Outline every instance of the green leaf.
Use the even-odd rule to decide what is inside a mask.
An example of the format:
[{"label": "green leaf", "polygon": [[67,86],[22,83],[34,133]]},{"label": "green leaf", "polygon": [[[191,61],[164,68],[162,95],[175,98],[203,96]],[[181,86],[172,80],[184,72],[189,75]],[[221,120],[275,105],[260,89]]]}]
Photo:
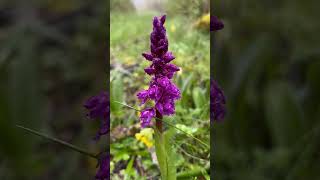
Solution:
[{"label": "green leaf", "polygon": [[190,74],[188,77],[183,80],[181,80],[182,84],[181,88],[181,92],[184,93],[187,88],[190,84],[191,80],[193,76],[193,74]]},{"label": "green leaf", "polygon": [[176,127],[180,129],[189,134],[192,134],[196,132],[198,128],[196,127],[190,127],[183,124],[176,124]]},{"label": "green leaf", "polygon": [[125,170],[125,179],[130,179],[130,176],[131,178],[133,174],[134,176],[133,164],[135,157],[132,157],[129,162]]},{"label": "green leaf", "polygon": [[110,96],[113,101],[109,101],[111,102],[110,107],[111,105],[111,112],[117,114],[121,113],[120,108],[121,110],[121,106],[117,103],[113,102],[116,101],[123,102],[124,96],[123,92],[124,92],[123,84],[122,80],[122,76],[121,75],[117,75],[113,81],[111,83],[111,92]]},{"label": "green leaf", "polygon": [[170,129],[164,132],[165,145],[165,149],[167,153],[168,159],[167,163],[168,167],[168,180],[175,180],[176,178],[176,168],[175,164],[176,160],[176,156],[172,146],[171,140],[175,133],[175,130],[172,128],[170,128]]},{"label": "green leaf", "polygon": [[209,176],[207,171],[209,171],[209,168],[205,168],[197,166],[195,168],[187,171],[182,172],[177,175],[177,179],[180,180],[188,180],[194,178],[196,178],[198,176],[204,176],[206,180],[211,178],[209,177],[211,176]]},{"label": "green leaf", "polygon": [[173,136],[175,132],[172,128],[162,133],[160,133],[156,128],[155,131],[155,145],[156,153],[160,169],[162,180],[174,180],[177,178],[176,177],[175,156],[171,146],[170,140]]},{"label": "green leaf", "polygon": [[205,99],[205,95],[202,89],[198,87],[196,87],[195,89],[194,87],[192,94],[194,103],[195,103],[196,108],[203,108],[203,105],[206,104],[207,104]]}]

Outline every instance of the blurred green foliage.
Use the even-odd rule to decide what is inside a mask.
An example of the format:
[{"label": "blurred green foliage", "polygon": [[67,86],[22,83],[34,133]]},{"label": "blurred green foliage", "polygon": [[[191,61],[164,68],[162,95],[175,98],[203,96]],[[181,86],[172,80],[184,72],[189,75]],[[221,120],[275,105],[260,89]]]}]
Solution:
[{"label": "blurred green foliage", "polygon": [[[154,146],[150,148],[133,137],[140,132],[139,118],[138,113],[113,101],[120,101],[139,109],[144,108],[139,106],[139,102],[136,96],[137,92],[148,87],[150,76],[144,73],[144,69],[151,64],[142,58],[141,53],[150,51],[150,34],[152,30],[152,22],[153,16],[160,16],[162,13],[148,10],[138,13],[133,12],[123,13],[124,10],[111,7],[110,48],[110,57],[111,70],[110,74],[111,108],[111,152],[112,156],[111,165],[111,175],[112,179],[160,179],[159,168],[155,160],[155,151]],[[200,9],[199,4],[191,4],[193,8],[189,14],[185,14],[180,11],[175,13],[177,6],[181,6],[185,3],[169,3],[164,5],[165,12],[167,15],[166,27],[169,41],[169,49],[177,58],[172,62],[181,68],[181,71],[174,76],[174,81],[180,89],[182,94],[182,99],[176,102],[176,114],[171,117],[166,117],[165,120],[174,124],[181,129],[204,141],[209,144],[210,140],[209,125],[209,103],[208,99],[209,95],[210,49],[210,41],[209,30],[197,29],[192,25],[201,17],[196,15]],[[175,156],[174,161],[177,167],[177,174],[192,171],[200,178],[208,179],[209,177],[206,171],[210,166],[209,154],[210,150],[204,147],[195,140],[187,136],[179,130],[175,130],[175,135],[170,140],[170,145],[174,147],[174,152]],[[193,178],[187,174],[183,179]],[[111,0],[111,5],[117,2]]]},{"label": "blurred green foliage", "polygon": [[206,13],[210,12],[210,0],[184,0],[183,2],[177,1],[168,1],[165,5],[166,11],[170,17],[174,15],[177,14],[184,16],[186,18],[197,18],[201,16]]},{"label": "blurred green foliage", "polygon": [[[213,140],[215,145],[211,147],[213,159],[214,176],[219,179],[240,179],[259,180],[269,179],[290,180],[319,179],[319,163],[320,111],[319,96],[320,88],[319,33],[318,12],[319,2],[314,0],[306,1],[293,0],[267,1],[244,1],[227,0],[212,2],[214,14],[223,18],[226,28],[215,34],[214,67],[214,75],[226,92],[228,107],[227,118],[223,124],[215,124]],[[15,123],[32,127],[75,144],[88,145],[94,135],[96,127],[83,119],[84,113],[81,105],[85,98],[105,88],[106,66],[105,56],[106,18],[107,3],[95,1],[31,1],[25,4],[14,1],[0,1],[0,179],[89,179],[94,175],[95,163],[79,155],[47,142],[21,132],[15,128]],[[200,32],[192,29],[192,22],[207,11],[206,1],[186,1],[182,3],[178,1],[169,1],[166,12],[169,16],[166,24],[169,35],[170,48],[178,58],[174,62],[182,68],[182,73],[177,75],[175,81],[182,91],[183,97],[177,104],[177,115],[169,119],[180,128],[207,142],[209,141],[208,118],[208,111],[201,106],[207,107],[209,83],[209,36],[207,32]],[[147,76],[143,75],[143,68],[149,64],[141,58],[140,53],[148,49],[148,36],[151,30],[151,15],[134,15],[133,5],[127,1],[112,0],[111,35],[110,41],[111,47],[111,93],[114,100],[125,100],[127,104],[137,106],[135,93],[148,83]],[[131,135],[113,142],[111,148],[114,177],[127,178],[158,177],[159,171],[152,161],[150,154],[145,145],[139,142]],[[174,141],[177,154],[176,161],[179,172],[202,170],[204,177],[208,177],[204,170],[210,163],[196,158],[208,159],[208,150],[200,148],[196,142],[177,131]],[[133,127],[138,121],[136,112],[112,103],[112,127]],[[98,147],[93,143],[89,145],[92,151],[97,151]],[[128,12],[127,17],[122,12]]]},{"label": "blurred green foliage", "polygon": [[110,3],[111,11],[116,11],[124,13],[128,13],[132,12],[131,13],[135,11],[134,6],[131,0],[111,0]]},{"label": "blurred green foliage", "polygon": [[106,75],[108,71],[106,67],[105,55],[106,43],[104,39],[107,35],[106,15],[109,4],[101,2],[88,3],[87,1],[5,1],[0,2],[0,134],[0,180],[23,179],[27,180],[42,179],[89,179],[94,176],[96,162],[92,162],[88,158],[67,150],[60,146],[21,131],[15,125],[21,125],[32,128],[97,152],[99,147],[91,141],[95,134],[96,124],[85,120],[85,113],[82,104],[87,97],[106,89]]},{"label": "blurred green foliage", "polygon": [[224,123],[214,125],[214,132],[212,152],[214,161],[212,167],[216,178],[223,180],[239,180],[243,179],[250,180],[263,180],[267,179],[292,180],[319,179],[320,175],[318,171],[320,167],[319,160],[320,145],[318,140],[320,133],[320,105],[319,101],[320,75],[320,37],[319,33],[320,27],[318,20],[319,14],[317,8],[320,4],[316,1],[283,0],[279,1],[256,1],[252,0],[242,1],[213,1],[213,12],[225,22],[225,27],[222,31],[215,33],[214,64],[214,76],[226,92],[227,100],[227,117]]}]

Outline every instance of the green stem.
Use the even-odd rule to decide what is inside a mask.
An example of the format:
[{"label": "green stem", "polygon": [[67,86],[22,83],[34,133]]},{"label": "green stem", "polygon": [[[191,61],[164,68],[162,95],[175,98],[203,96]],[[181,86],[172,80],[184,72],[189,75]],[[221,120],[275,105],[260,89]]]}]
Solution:
[{"label": "green stem", "polygon": [[163,131],[162,123],[163,119],[162,121],[163,117],[157,110],[156,113],[156,127],[161,134]]},{"label": "green stem", "polygon": [[29,128],[24,127],[19,125],[16,125],[17,127],[22,129],[28,132],[33,134],[44,138],[50,140],[66,147],[72,150],[76,151],[80,153],[96,159],[98,159],[98,156],[92,153],[88,152],[85,150],[81,148],[69,143],[47,135],[36,131]]},{"label": "green stem", "polygon": [[173,154],[172,145],[170,142],[170,140],[174,134],[174,133],[173,129],[169,129],[165,131],[161,132],[156,127],[154,136],[155,140],[155,149],[159,166],[160,168],[161,175],[161,179],[166,180],[176,180],[176,178],[175,155]]}]

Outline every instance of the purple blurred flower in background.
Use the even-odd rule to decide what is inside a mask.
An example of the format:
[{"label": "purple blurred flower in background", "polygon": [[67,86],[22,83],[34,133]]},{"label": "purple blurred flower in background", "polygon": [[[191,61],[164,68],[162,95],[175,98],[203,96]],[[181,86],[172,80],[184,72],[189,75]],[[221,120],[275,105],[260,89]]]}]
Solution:
[{"label": "purple blurred flower in background", "polygon": [[225,109],[225,103],[226,103],[224,94],[223,92],[218,85],[214,80],[211,80],[210,89],[210,117],[212,121],[214,120],[219,121],[223,120],[225,115],[226,110]]},{"label": "purple blurred flower in background", "polygon": [[87,113],[87,117],[88,117],[91,119],[100,119],[100,128],[98,132],[97,131],[96,139],[97,139],[101,138],[99,137],[108,133],[110,128],[110,121],[109,117],[110,109],[109,103],[110,105],[109,98],[109,94],[106,92],[101,92],[99,95],[91,97],[85,102],[84,107],[90,111]]},{"label": "purple blurred flower in background", "polygon": [[106,154],[101,156],[98,163],[99,168],[96,174],[95,178],[98,180],[109,180],[110,178],[110,156],[108,151]]},{"label": "purple blurred flower in background", "polygon": [[147,60],[153,62],[149,67],[145,68],[145,72],[152,77],[152,79],[147,90],[143,90],[138,93],[137,96],[140,100],[142,106],[149,98],[155,102],[155,107],[142,110],[140,117],[142,128],[151,125],[151,119],[156,116],[156,112],[161,115],[171,115],[175,113],[175,100],[180,99],[180,90],[171,81],[175,72],[181,70],[175,65],[169,63],[175,58],[172,53],[168,51],[168,40],[166,34],[166,30],[164,25],[166,18],[166,14],[161,17],[154,17],[153,22],[153,30],[150,36],[151,45],[150,46],[151,52],[143,53],[142,56]]},{"label": "purple blurred flower in background", "polygon": [[[98,131],[95,139],[98,140],[100,139],[100,136],[107,134],[110,130],[110,105],[109,94],[106,92],[101,92],[99,95],[91,97],[84,103],[84,107],[88,110],[87,116],[91,119],[99,119],[100,121],[100,128]],[[99,169],[98,170],[95,177],[98,180],[109,180],[110,178],[110,155],[108,150],[107,152],[101,153],[98,162]]]},{"label": "purple blurred flower in background", "polygon": [[[226,112],[225,105],[226,104],[225,97],[223,92],[215,81],[212,78],[210,85],[210,117],[211,121],[219,121],[223,120]],[[224,28],[224,26],[223,22],[219,20],[216,16],[211,16],[210,21],[210,31],[216,31],[220,30]]]},{"label": "purple blurred flower in background", "polygon": [[210,18],[210,31],[216,31],[220,30],[224,28],[224,26],[223,22],[219,20],[216,16],[212,15]]}]

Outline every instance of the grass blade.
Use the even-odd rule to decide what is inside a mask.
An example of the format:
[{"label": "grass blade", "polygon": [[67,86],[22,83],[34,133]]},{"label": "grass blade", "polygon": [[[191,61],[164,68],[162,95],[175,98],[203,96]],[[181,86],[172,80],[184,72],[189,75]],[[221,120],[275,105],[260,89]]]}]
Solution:
[{"label": "grass blade", "polygon": [[22,129],[28,132],[33,134],[44,138],[50,140],[66,147],[72,150],[76,151],[80,153],[91,157],[97,159],[97,155],[95,155],[92,153],[88,152],[85,150],[81,148],[69,143],[53,137],[51,137],[43,133],[41,133],[37,131],[18,125],[16,125],[17,127]]}]

